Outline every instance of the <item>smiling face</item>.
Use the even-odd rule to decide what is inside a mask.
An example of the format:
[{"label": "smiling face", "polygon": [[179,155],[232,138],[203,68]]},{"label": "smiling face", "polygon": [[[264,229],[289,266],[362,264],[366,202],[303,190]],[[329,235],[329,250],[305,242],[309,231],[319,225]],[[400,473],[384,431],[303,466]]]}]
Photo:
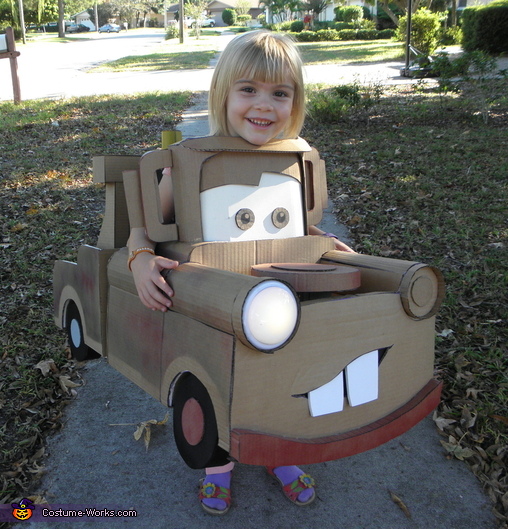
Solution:
[{"label": "smiling face", "polygon": [[286,127],[291,117],[295,90],[294,85],[288,77],[280,83],[264,82],[247,78],[238,80],[234,82],[227,96],[227,121],[230,134],[234,136],[238,136],[255,145],[263,145],[280,135]]}]

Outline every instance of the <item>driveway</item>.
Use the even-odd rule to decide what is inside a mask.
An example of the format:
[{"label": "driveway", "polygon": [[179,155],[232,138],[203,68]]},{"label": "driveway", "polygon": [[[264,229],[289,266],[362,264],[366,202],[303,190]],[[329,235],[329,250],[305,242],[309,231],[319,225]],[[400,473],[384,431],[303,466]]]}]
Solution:
[{"label": "driveway", "polygon": [[[112,93],[119,94],[130,94],[145,91],[194,90],[196,86],[207,87],[211,79],[212,69],[144,72],[86,73],[89,69],[102,63],[118,59],[125,56],[150,54],[164,42],[164,34],[162,29],[147,29],[108,34],[104,33],[91,35],[83,40],[62,43],[48,42],[29,43],[25,46],[17,46],[21,54],[18,58],[18,71],[20,79],[22,100],[45,98],[61,98]],[[9,60],[0,60],[0,100],[13,100]],[[224,46],[231,37],[224,36]]]}]

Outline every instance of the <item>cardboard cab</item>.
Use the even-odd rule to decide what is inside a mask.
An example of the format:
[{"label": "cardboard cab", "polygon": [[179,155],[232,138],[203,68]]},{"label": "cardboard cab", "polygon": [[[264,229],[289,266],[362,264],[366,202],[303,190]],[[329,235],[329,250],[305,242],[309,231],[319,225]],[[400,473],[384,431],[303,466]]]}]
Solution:
[{"label": "cardboard cab", "polygon": [[[106,357],[111,365],[161,402],[174,408],[173,422],[176,443],[185,462],[194,469],[212,465],[225,450],[232,460],[249,464],[274,465],[305,464],[337,459],[373,448],[402,433],[424,418],[439,402],[441,384],[433,378],[435,319],[444,291],[440,272],[424,264],[335,251],[332,238],[306,235],[309,226],[319,223],[326,200],[325,170],[317,152],[300,139],[275,141],[259,148],[238,138],[211,137],[187,140],[138,157],[102,157],[94,159],[94,180],[106,183],[106,211],[97,247],[81,246],[76,263],[57,261],[54,270],[54,310],[56,325],[67,330],[73,355],[83,360],[91,349]],[[150,238],[157,243],[156,253],[181,262],[167,277],[174,290],[173,308],[165,313],[149,310],[141,304],[127,262],[126,242],[131,227],[145,227]],[[175,215],[165,219],[161,199],[161,169],[171,167]]]}]

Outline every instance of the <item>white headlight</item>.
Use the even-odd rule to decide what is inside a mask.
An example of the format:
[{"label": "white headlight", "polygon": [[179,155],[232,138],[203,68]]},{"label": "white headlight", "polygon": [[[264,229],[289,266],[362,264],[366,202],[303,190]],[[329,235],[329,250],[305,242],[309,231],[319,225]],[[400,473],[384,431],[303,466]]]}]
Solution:
[{"label": "white headlight", "polygon": [[279,281],[267,280],[256,285],[249,293],[244,303],[242,315],[242,322],[244,333],[250,344],[261,350],[273,350],[281,347],[291,338],[298,324],[299,318],[299,303],[291,288]]}]

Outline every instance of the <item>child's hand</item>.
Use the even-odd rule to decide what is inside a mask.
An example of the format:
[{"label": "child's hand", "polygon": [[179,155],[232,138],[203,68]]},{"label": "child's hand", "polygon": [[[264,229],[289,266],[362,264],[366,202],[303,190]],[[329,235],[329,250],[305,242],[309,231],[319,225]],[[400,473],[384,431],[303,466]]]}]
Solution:
[{"label": "child's hand", "polygon": [[165,312],[172,306],[171,298],[174,294],[173,290],[161,275],[161,271],[165,269],[175,269],[180,263],[163,257],[151,255],[150,253],[144,252],[138,255],[131,263],[131,268],[135,284],[141,301],[148,308]]},{"label": "child's hand", "polygon": [[352,253],[356,253],[355,251],[343,242],[338,239],[337,236],[331,233],[326,233],[319,228],[315,226],[309,226],[309,233],[310,235],[330,237],[334,242],[334,249],[339,251],[343,251]]},{"label": "child's hand", "polygon": [[343,242],[336,238],[333,239],[335,247],[335,250],[348,252],[352,253],[356,253],[355,251]]}]

